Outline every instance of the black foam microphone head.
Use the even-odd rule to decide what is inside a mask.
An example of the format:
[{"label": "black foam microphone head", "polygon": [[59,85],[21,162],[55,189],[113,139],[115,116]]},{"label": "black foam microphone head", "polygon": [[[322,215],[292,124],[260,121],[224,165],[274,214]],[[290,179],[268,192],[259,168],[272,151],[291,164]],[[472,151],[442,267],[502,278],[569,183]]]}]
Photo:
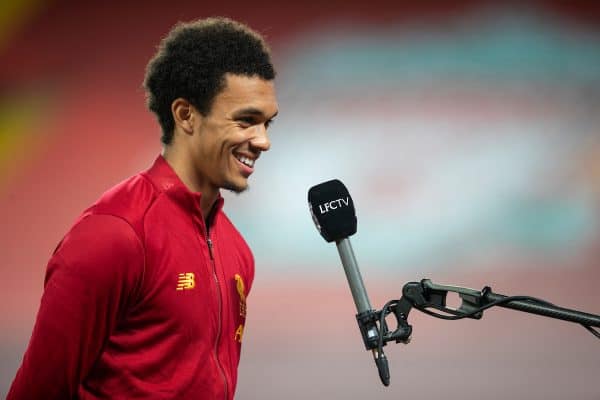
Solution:
[{"label": "black foam microphone head", "polygon": [[334,179],[312,187],[308,192],[308,198],[309,206],[313,220],[322,237],[328,242],[337,241],[348,237],[356,233],[357,227],[357,220],[353,201],[347,189],[341,181]]}]

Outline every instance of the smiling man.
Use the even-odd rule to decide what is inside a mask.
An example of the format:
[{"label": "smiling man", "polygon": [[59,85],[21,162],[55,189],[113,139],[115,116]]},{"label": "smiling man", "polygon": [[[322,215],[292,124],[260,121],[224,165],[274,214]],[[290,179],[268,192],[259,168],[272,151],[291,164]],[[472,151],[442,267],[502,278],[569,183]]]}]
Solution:
[{"label": "smiling man", "polygon": [[162,42],[147,68],[144,84],[148,97],[148,106],[157,116],[162,132],[163,151],[150,168],[111,189],[81,215],[57,247],[48,264],[43,296],[30,343],[7,399],[233,399],[238,365],[246,315],[246,300],[254,275],[254,262],[250,249],[224,213],[220,189],[244,192],[260,155],[271,147],[266,130],[278,110],[273,81],[275,76],[268,47],[259,35],[242,24],[223,18],[212,18],[177,25]]}]

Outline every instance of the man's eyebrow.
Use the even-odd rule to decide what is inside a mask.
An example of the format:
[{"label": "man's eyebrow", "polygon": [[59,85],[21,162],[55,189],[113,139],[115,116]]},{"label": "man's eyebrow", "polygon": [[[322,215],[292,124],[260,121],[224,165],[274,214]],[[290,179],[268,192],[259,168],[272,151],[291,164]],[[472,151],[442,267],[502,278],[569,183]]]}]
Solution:
[{"label": "man's eyebrow", "polygon": [[[262,110],[253,107],[250,107],[239,110],[237,110],[233,115],[233,119],[248,115],[254,115],[263,117],[267,117],[266,116]],[[278,111],[277,111],[268,119],[273,119],[278,113]]]}]

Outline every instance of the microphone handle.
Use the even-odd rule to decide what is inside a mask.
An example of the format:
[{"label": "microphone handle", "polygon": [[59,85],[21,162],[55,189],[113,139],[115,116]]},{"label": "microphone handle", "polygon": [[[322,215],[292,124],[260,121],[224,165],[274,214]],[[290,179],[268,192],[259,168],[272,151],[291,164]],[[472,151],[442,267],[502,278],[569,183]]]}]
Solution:
[{"label": "microphone handle", "polygon": [[345,272],[356,307],[359,314],[372,310],[372,308],[359,270],[349,237],[336,241],[336,243],[338,250]]},{"label": "microphone handle", "polygon": [[[369,349],[372,349],[373,355],[381,381],[387,387],[390,383],[390,376],[387,358],[382,351],[376,351],[376,344],[379,334],[376,323],[371,318],[374,313],[371,306],[354,254],[349,238],[345,238],[335,242],[338,250],[358,313],[357,318],[365,346]],[[368,316],[368,321],[363,321],[362,316]]]}]

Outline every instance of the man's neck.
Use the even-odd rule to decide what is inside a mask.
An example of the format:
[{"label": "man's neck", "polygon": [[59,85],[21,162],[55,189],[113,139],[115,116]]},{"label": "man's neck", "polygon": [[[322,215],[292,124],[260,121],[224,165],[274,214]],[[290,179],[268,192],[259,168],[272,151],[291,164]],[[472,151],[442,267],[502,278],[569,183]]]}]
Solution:
[{"label": "man's neck", "polygon": [[215,203],[219,196],[219,191],[217,188],[207,187],[210,185],[203,185],[200,178],[196,176],[191,161],[186,159],[186,157],[178,152],[171,146],[165,146],[162,151],[162,155],[167,162],[171,167],[179,178],[190,191],[201,193],[200,204],[202,215],[205,220],[207,219]]}]

